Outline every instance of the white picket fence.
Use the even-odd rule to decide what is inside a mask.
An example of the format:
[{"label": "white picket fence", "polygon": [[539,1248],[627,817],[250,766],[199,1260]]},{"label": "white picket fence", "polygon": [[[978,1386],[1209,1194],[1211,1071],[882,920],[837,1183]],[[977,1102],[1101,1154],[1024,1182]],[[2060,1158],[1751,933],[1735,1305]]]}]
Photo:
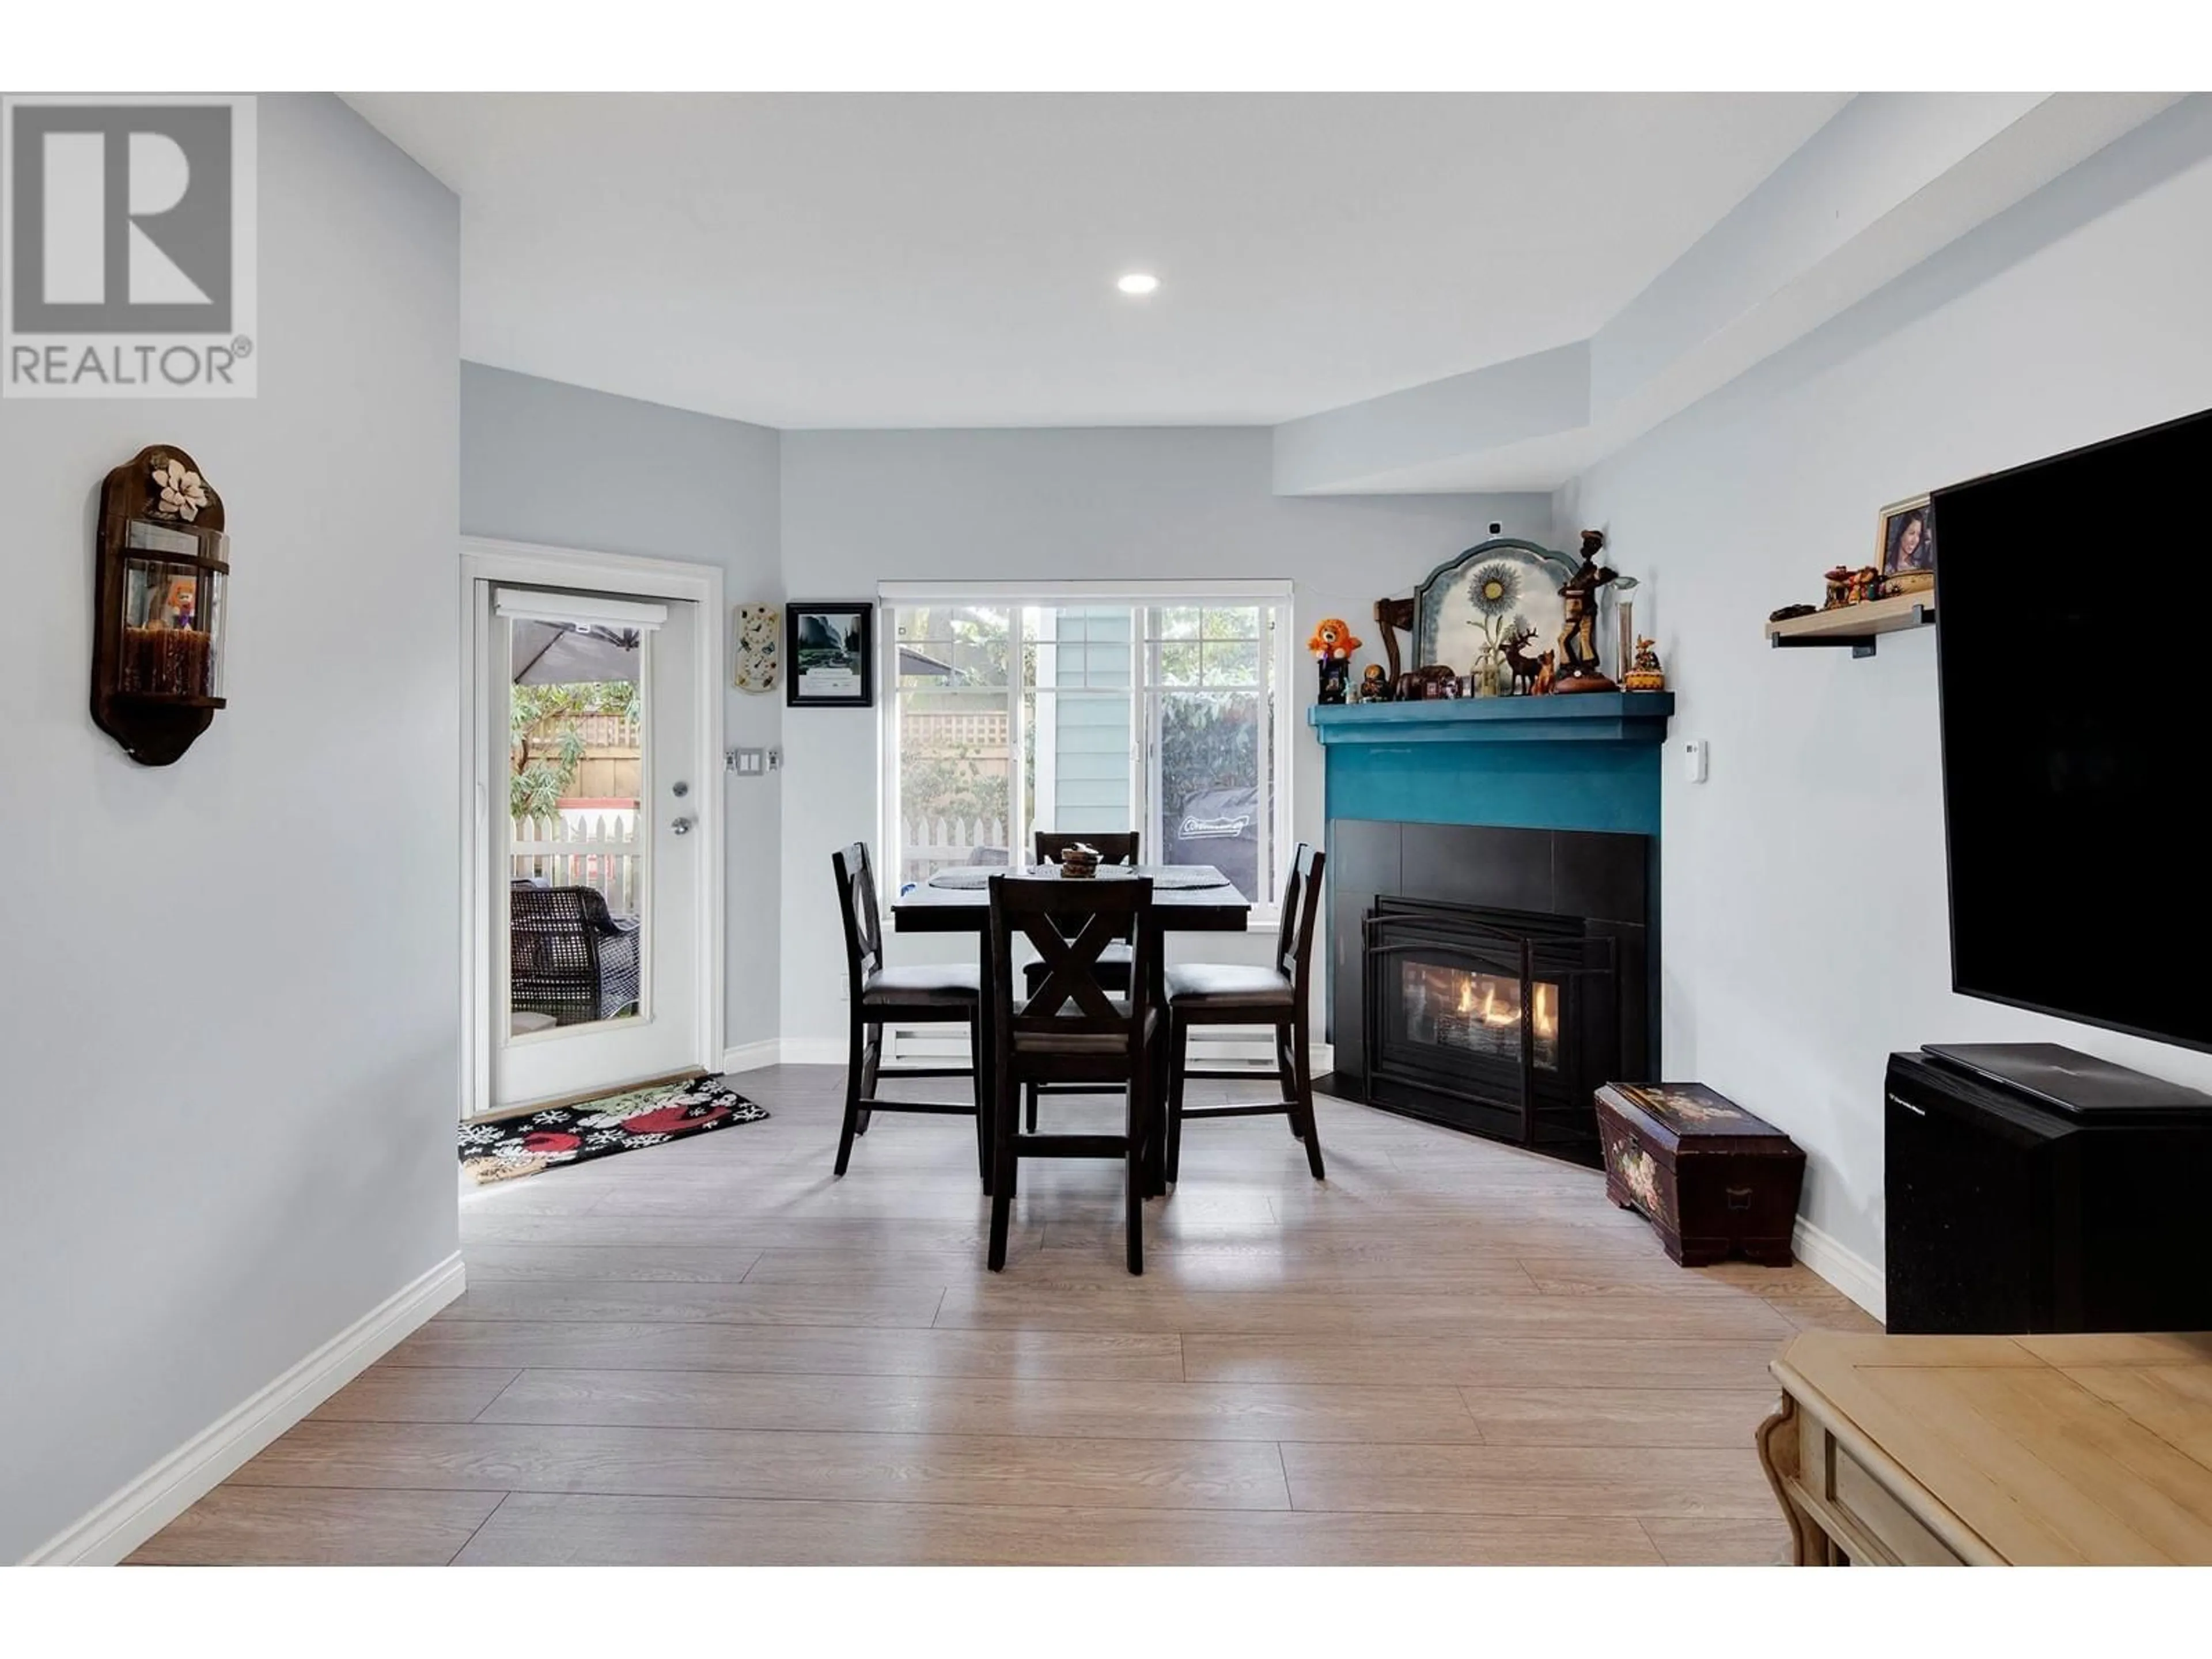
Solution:
[{"label": "white picket fence", "polygon": [[1004,820],[978,818],[971,819],[921,816],[907,817],[902,823],[902,857],[900,884],[924,882],[940,869],[977,863],[1005,864],[1009,845]]},{"label": "white picket fence", "polygon": [[589,886],[600,891],[613,915],[633,916],[641,913],[642,860],[635,815],[611,813],[510,820],[510,873],[514,878],[536,878],[557,886]]}]

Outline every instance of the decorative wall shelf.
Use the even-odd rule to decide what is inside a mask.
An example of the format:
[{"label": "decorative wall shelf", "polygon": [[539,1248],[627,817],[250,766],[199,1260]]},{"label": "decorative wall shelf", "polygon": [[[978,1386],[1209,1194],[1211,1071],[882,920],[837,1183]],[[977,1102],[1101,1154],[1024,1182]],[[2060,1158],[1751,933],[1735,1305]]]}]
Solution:
[{"label": "decorative wall shelf", "polygon": [[1322,745],[1594,742],[1657,745],[1663,743],[1674,699],[1671,693],[1662,691],[1437,699],[1395,703],[1308,706],[1307,720]]},{"label": "decorative wall shelf", "polygon": [[1766,634],[1773,647],[1850,647],[1854,659],[1875,655],[1877,635],[1934,625],[1936,617],[1931,592],[1919,592],[1871,600],[1765,624]]}]

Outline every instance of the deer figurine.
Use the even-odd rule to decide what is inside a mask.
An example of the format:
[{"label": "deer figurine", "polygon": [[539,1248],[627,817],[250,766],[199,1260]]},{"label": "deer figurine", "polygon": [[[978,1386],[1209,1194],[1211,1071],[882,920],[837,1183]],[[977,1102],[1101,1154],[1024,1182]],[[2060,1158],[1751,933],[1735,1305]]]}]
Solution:
[{"label": "deer figurine", "polygon": [[1503,658],[1512,676],[1515,693],[1523,695],[1531,694],[1542,667],[1542,658],[1525,649],[1536,636],[1534,629],[1523,628],[1515,630],[1503,643],[1500,648]]}]

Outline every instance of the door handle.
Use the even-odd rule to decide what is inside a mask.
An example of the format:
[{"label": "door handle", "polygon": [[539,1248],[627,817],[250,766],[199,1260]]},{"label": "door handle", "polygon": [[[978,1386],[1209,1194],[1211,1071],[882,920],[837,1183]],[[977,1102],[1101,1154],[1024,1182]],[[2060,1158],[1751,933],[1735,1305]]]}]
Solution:
[{"label": "door handle", "polygon": [[674,834],[680,836],[688,834],[693,827],[694,821],[690,816],[678,817],[672,822],[671,828]]}]

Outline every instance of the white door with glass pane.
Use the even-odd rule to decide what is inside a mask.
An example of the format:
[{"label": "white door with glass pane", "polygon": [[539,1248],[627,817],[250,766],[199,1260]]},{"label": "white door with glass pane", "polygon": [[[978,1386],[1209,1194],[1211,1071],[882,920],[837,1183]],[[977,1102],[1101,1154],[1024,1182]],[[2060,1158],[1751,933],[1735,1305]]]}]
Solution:
[{"label": "white door with glass pane", "polygon": [[698,605],[686,601],[559,592],[485,583],[482,751],[493,823],[490,1076],[492,1109],[601,1091],[690,1069],[700,1062],[700,924],[706,791],[719,780],[696,776],[702,697]]}]

